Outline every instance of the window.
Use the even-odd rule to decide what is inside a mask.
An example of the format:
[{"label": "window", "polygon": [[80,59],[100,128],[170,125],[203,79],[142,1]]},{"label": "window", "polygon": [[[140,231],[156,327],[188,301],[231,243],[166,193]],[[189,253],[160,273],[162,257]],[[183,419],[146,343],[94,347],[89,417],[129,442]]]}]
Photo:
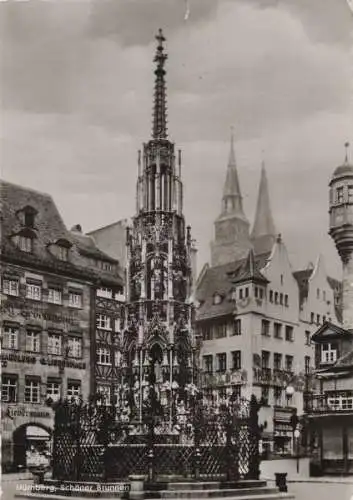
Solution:
[{"label": "window", "polygon": [[285,301],[285,307],[288,307],[289,305],[288,296],[286,293],[284,297]]},{"label": "window", "polygon": [[264,289],[260,287],[259,290],[259,298],[262,299],[263,299],[264,295]]},{"label": "window", "polygon": [[68,353],[69,357],[74,358],[81,358],[82,356],[82,340],[80,337],[72,336],[73,337],[68,337],[68,346],[69,350]]},{"label": "window", "polygon": [[245,298],[248,298],[249,296],[249,289],[247,286],[245,289]]},{"label": "window", "polygon": [[262,369],[267,368],[269,368],[270,358],[270,352],[268,351],[261,351],[261,365]]},{"label": "window", "polygon": [[35,217],[35,212],[36,211],[27,209],[24,213],[24,225],[29,228],[33,228],[34,227]]},{"label": "window", "polygon": [[234,322],[233,331],[233,335],[241,335],[241,319],[235,319]]},{"label": "window", "polygon": [[40,352],[40,332],[36,331],[30,331],[30,330],[26,332],[26,351],[35,352],[37,353]]},{"label": "window", "polygon": [[36,284],[28,282],[26,284],[26,298],[33,300],[41,301],[41,284]]},{"label": "window", "polygon": [[206,373],[211,374],[213,373],[213,356],[211,355],[204,355],[203,358],[203,367]]},{"label": "window", "polygon": [[60,399],[60,391],[61,387],[59,382],[58,381],[54,381],[48,380],[47,383],[47,387],[46,394],[47,398],[51,398],[54,401],[58,401],[56,400]]},{"label": "window", "polygon": [[115,350],[114,353],[114,363],[116,367],[120,367],[121,365],[121,352],[119,350]]},{"label": "window", "polygon": [[226,353],[220,353],[215,356],[217,356],[217,360],[218,372],[225,372],[227,368],[226,357]]},{"label": "window", "polygon": [[282,338],[282,324],[278,323],[274,323],[274,337],[280,339]]},{"label": "window", "polygon": [[215,337],[216,339],[223,338],[227,336],[227,324],[225,323],[218,323],[214,325],[214,329]]},{"label": "window", "polygon": [[285,340],[288,341],[293,342],[294,340],[294,328],[292,326],[286,325],[285,328]]},{"label": "window", "polygon": [[239,298],[242,299],[243,299],[243,289],[240,289],[239,292]]},{"label": "window", "polygon": [[2,377],[1,401],[4,402],[12,403],[17,402],[17,389],[18,379],[16,375],[12,375],[4,374]]},{"label": "window", "polygon": [[283,390],[281,387],[275,387],[274,390],[274,404],[277,406],[282,406]]},{"label": "window", "polygon": [[68,259],[69,252],[68,248],[60,245],[58,245],[57,250],[57,258],[62,261],[67,261]]},{"label": "window", "polygon": [[112,289],[104,287],[102,287],[96,290],[96,296],[99,297],[111,299],[113,298],[113,293]]},{"label": "window", "polygon": [[210,325],[204,325],[206,326],[202,327],[202,334],[203,340],[212,340],[212,330]]},{"label": "window", "polygon": [[110,405],[111,403],[111,390],[110,386],[104,385],[97,385],[97,393],[101,398],[100,402],[104,405]]},{"label": "window", "polygon": [[278,292],[275,292],[275,304],[278,304]]},{"label": "window", "polygon": [[314,323],[314,318],[315,316],[313,312],[311,312],[310,321],[312,323]]},{"label": "window", "polygon": [[274,353],[274,369],[277,370],[281,370],[282,368],[282,354],[280,353]]},{"label": "window", "polygon": [[332,363],[336,362],[337,358],[337,345],[335,344],[330,343],[326,343],[322,345],[321,354],[321,362],[324,363]]},{"label": "window", "polygon": [[81,394],[81,382],[79,381],[68,381],[67,390],[67,398],[70,400],[77,400],[80,398]]},{"label": "window", "polygon": [[39,403],[40,401],[40,380],[38,379],[34,379],[26,377],[25,380],[25,389],[24,400],[25,402],[34,403]]},{"label": "window", "polygon": [[222,301],[222,296],[220,294],[216,293],[213,298],[213,304],[217,305],[221,303]]},{"label": "window", "polygon": [[17,350],[18,348],[18,344],[19,332],[18,327],[12,326],[4,326],[4,337],[3,348]]},{"label": "window", "polygon": [[311,346],[311,338],[310,340],[311,335],[310,331],[305,331],[305,345],[309,346],[310,344]]},{"label": "window", "polygon": [[348,203],[353,203],[353,185],[348,185]]},{"label": "window", "polygon": [[326,301],[326,290],[323,290],[323,300]]},{"label": "window", "polygon": [[269,406],[269,387],[265,386],[262,386],[261,389],[261,398],[263,405],[267,406],[268,404]]},{"label": "window", "polygon": [[70,291],[69,294],[69,305],[70,307],[81,308],[82,306],[82,293],[80,292],[76,292]]},{"label": "window", "polygon": [[96,325],[98,329],[102,329],[111,330],[111,319],[109,316],[102,314],[97,314],[96,319]]},{"label": "window", "polygon": [[255,286],[254,292],[255,298],[258,298],[259,295],[259,291],[258,287]]},{"label": "window", "polygon": [[32,238],[23,235],[19,235],[18,238],[18,245],[21,251],[28,252],[26,253],[31,253],[33,249],[33,242]]},{"label": "window", "polygon": [[336,190],[336,202],[339,203],[343,203],[344,199],[344,191],[343,187],[338,187]]},{"label": "window", "polygon": [[58,304],[62,304],[62,291],[59,289],[53,288],[49,288],[48,291],[48,301],[49,303]]},{"label": "window", "polygon": [[98,348],[97,349],[97,363],[103,365],[111,365],[111,357],[110,348],[100,347]]},{"label": "window", "polygon": [[282,286],[284,282],[284,277],[282,273],[280,276],[280,281]]},{"label": "window", "polygon": [[309,374],[310,370],[310,364],[311,360],[310,356],[305,356],[304,358],[305,374]]},{"label": "window", "polygon": [[17,279],[3,278],[2,285],[2,289],[3,293],[9,295],[14,296],[18,296],[19,292],[19,283]]},{"label": "window", "polygon": [[98,347],[97,352],[97,363],[100,365],[111,365],[110,350],[109,348],[105,347]]},{"label": "window", "polygon": [[327,402],[330,407],[335,410],[352,410],[353,408],[353,396],[351,395],[345,395],[344,393],[341,395],[332,395],[328,394],[329,398],[328,396]]},{"label": "window", "polygon": [[48,354],[59,355],[61,355],[62,351],[62,336],[59,334],[48,333]]},{"label": "window", "polygon": [[270,321],[266,320],[263,319],[261,323],[261,334],[265,336],[270,336]]},{"label": "window", "polygon": [[317,325],[321,324],[320,323],[320,316],[321,315],[317,314],[316,321]]},{"label": "window", "polygon": [[232,387],[232,391],[231,398],[233,401],[241,398],[241,385],[236,385]]},{"label": "window", "polygon": [[325,323],[326,322],[326,318],[325,314],[322,318],[322,322]]},{"label": "window", "polygon": [[232,351],[232,368],[233,370],[237,370],[241,369],[241,351],[239,350],[235,350],[237,351]]},{"label": "window", "polygon": [[283,305],[283,293],[280,293],[280,305]]},{"label": "window", "polygon": [[289,355],[286,355],[285,358],[285,367],[286,371],[291,372],[293,371],[293,356]]},{"label": "window", "polygon": [[273,303],[273,292],[274,291],[270,290],[269,295],[269,299],[270,303]]}]

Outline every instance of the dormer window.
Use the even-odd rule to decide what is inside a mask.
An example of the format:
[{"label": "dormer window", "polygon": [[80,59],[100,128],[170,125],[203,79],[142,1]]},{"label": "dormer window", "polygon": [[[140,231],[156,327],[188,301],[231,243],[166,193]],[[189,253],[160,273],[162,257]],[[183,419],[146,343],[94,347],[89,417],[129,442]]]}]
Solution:
[{"label": "dormer window", "polygon": [[337,359],[337,345],[334,343],[323,343],[321,349],[321,363],[327,363],[332,364],[330,363],[335,363]]},{"label": "dormer window", "polygon": [[215,293],[213,297],[213,304],[216,305],[220,304],[222,301],[222,296],[220,294],[216,293]]},{"label": "dormer window", "polygon": [[31,253],[33,249],[32,238],[25,236],[20,235],[18,238],[18,245],[20,249],[21,250],[28,253]]},{"label": "dormer window", "polygon": [[23,226],[27,228],[32,229],[35,227],[35,219],[37,214],[37,210],[30,206],[25,207],[16,213],[21,222]]}]

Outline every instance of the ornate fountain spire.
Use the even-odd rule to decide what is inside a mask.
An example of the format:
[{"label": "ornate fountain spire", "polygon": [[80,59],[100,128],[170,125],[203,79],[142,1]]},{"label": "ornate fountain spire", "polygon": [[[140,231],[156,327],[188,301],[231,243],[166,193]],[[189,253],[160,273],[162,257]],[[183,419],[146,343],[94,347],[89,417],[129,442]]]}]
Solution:
[{"label": "ornate fountain spire", "polygon": [[156,68],[154,72],[156,76],[155,82],[154,97],[153,122],[153,139],[167,139],[166,98],[166,89],[165,76],[166,72],[164,68],[165,61],[168,56],[164,52],[164,44],[165,38],[161,29],[160,28],[156,37],[157,43],[156,53],[153,61],[156,62]]}]

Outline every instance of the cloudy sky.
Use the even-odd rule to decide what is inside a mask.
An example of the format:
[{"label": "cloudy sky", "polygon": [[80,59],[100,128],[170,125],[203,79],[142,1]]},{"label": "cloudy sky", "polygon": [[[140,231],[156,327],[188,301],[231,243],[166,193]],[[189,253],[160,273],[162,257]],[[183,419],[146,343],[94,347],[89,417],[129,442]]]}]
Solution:
[{"label": "cloudy sky", "polygon": [[235,128],[237,160],[246,213],[252,222],[254,212],[262,157],[266,163],[275,223],[287,245],[294,268],[302,267],[322,253],[329,271],[339,277],[340,267],[334,246],[328,235],[328,182],[333,169],[344,160],[344,141],[353,139],[353,66],[352,62],[353,16],[345,0],[189,0],[190,12],[188,20],[184,20],[187,0],[152,0],[40,1],[33,0],[26,2],[0,2],[2,48],[1,57],[2,140],[1,175],[7,180],[52,194],[68,227],[78,222],[88,231],[134,214],[137,149],[150,137],[152,108],[154,35],[159,27],[163,27],[168,43],[168,108],[170,136],[183,151],[183,177],[185,184],[185,213],[199,246],[199,268],[209,257],[209,242],[213,234],[213,221],[218,214],[228,155],[230,126]]}]

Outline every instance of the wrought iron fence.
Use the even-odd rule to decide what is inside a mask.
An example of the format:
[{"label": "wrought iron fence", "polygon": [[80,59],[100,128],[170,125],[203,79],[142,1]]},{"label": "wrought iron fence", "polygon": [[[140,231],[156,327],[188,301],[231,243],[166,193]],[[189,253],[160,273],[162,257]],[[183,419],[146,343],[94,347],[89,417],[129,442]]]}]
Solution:
[{"label": "wrought iron fence", "polygon": [[176,416],[171,427],[161,414],[157,416],[151,411],[142,422],[129,421],[116,407],[99,405],[95,403],[81,403],[63,402],[58,405],[55,412],[55,419],[53,453],[53,478],[60,480],[75,480],[80,481],[105,480],[109,481],[125,479],[132,474],[140,474],[148,476],[151,481],[167,475],[201,478],[225,478],[229,480],[236,480],[241,478],[254,479],[259,478],[259,461],[258,444],[259,438],[258,413],[259,405],[254,396],[250,401],[239,399],[217,407],[205,406],[201,399],[195,399],[188,412],[181,417]]}]

